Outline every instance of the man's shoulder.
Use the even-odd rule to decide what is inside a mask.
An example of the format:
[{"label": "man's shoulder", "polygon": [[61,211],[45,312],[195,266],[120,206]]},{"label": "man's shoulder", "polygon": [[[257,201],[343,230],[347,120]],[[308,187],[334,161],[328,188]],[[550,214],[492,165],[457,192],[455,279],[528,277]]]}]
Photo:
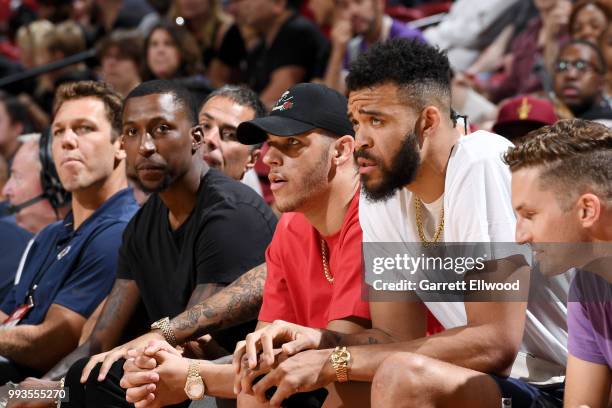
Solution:
[{"label": "man's shoulder", "polygon": [[198,199],[200,207],[204,212],[215,209],[223,209],[240,211],[244,206],[251,207],[266,215],[272,214],[271,210],[259,195],[250,187],[229,177],[215,169],[210,169],[208,173],[203,180],[203,184],[200,190]]},{"label": "man's shoulder", "polygon": [[508,140],[499,135],[484,131],[477,131],[460,138],[452,152],[449,164],[449,171],[451,174],[465,172],[469,172],[471,167],[477,164],[481,164],[487,167],[493,166],[501,168],[507,168],[507,166],[503,161],[503,155],[513,144]]},{"label": "man's shoulder", "polygon": [[303,214],[296,212],[289,212],[281,215],[276,228],[275,233],[284,239],[297,238],[304,239],[306,232],[311,232],[314,228]]}]

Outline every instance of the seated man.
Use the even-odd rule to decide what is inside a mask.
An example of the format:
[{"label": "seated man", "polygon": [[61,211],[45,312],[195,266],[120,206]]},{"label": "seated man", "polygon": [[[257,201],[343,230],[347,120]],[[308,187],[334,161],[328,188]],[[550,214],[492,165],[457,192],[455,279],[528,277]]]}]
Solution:
[{"label": "seated man", "polygon": [[259,157],[261,144],[250,146],[242,145],[236,138],[236,130],[239,124],[245,121],[260,117],[265,115],[265,108],[255,93],[246,87],[240,86],[225,86],[212,92],[206,99],[199,110],[199,121],[204,133],[204,160],[212,167],[220,170],[233,179],[241,181],[250,186],[261,195],[261,188],[256,174],[253,169]]},{"label": "seated man", "polygon": [[246,25],[254,30],[259,40],[255,46],[245,49],[246,55],[246,76],[245,81],[249,87],[259,94],[262,101],[267,107],[272,107],[285,90],[296,83],[305,82],[321,77],[329,54],[329,44],[327,40],[314,23],[299,14],[300,0],[265,0],[260,2],[244,1],[240,4]]},{"label": "seated man", "polygon": [[9,204],[7,211],[15,215],[16,225],[3,220],[0,224],[2,231],[0,235],[0,265],[0,303],[13,285],[23,253],[32,235],[38,233],[46,226],[63,218],[70,209],[70,195],[62,189],[49,148],[49,138],[36,135],[33,139],[22,143],[13,159],[11,175],[2,192],[7,199]]},{"label": "seated man", "polygon": [[[263,328],[280,319],[314,328],[325,328],[344,333],[358,332],[369,327],[368,303],[361,299],[361,230],[358,219],[359,183],[356,165],[352,156],[354,147],[353,131],[345,113],[346,97],[322,85],[300,84],[289,89],[268,117],[251,120],[238,126],[238,138],[242,143],[255,144],[267,140],[270,147],[263,160],[271,167],[270,178],[277,205],[283,213],[266,255],[267,274],[258,326]],[[192,377],[203,381],[207,395],[234,397],[233,387],[235,372],[231,365],[218,365],[204,361],[181,359],[169,346],[158,345],[146,351],[157,359],[156,381],[149,381],[141,371],[150,361],[141,351],[136,358],[143,368],[135,365],[135,360],[128,361],[122,385],[130,388],[127,393],[128,401],[152,400],[158,407],[196,397],[184,393],[185,382]],[[359,399],[344,392],[343,396],[346,406],[357,406]],[[245,395],[241,395],[238,403],[256,407],[257,402]],[[153,394],[146,388],[155,382],[160,385]],[[198,370],[188,376],[187,370],[190,364]],[[339,406],[341,401],[336,401],[334,406]],[[338,397],[332,394],[329,399]]]},{"label": "seated man", "polygon": [[602,53],[596,45],[582,40],[571,40],[560,51],[555,64],[554,83],[555,96],[568,107],[573,117],[590,120],[598,120],[612,124],[612,108],[604,97],[606,68]]},{"label": "seated man", "polygon": [[336,4],[334,25],[331,34],[331,51],[325,75],[325,84],[345,94],[345,78],[348,73],[349,65],[355,61],[361,53],[365,51],[374,44],[395,38],[416,39],[424,40],[421,32],[400,21],[392,19],[389,15],[385,14],[385,0],[338,0]]},{"label": "seated man", "polygon": [[42,374],[75,348],[85,321],[109,292],[115,277],[119,245],[124,228],[138,208],[127,185],[125,170],[125,152],[121,149],[119,137],[120,133],[121,98],[104,84],[96,82],[79,82],[60,87],[57,92],[51,131],[53,136],[52,145],[53,158],[63,187],[72,194],[71,212],[61,221],[50,225],[38,234],[28,254],[19,283],[12,290],[0,306],[0,319],[3,323],[0,338],[0,385],[10,381],[19,381],[28,376]]},{"label": "seated man", "polygon": [[[196,124],[197,116],[196,109],[187,90],[170,81],[159,80],[142,83],[129,93],[124,103],[122,141],[127,157],[127,175],[152,195],[126,228],[119,254],[118,277],[89,340],[63,362],[62,366],[94,352],[102,353],[74,364],[66,377],[66,386],[70,388],[70,402],[66,406],[85,407],[95,402],[96,406],[126,406],[125,394],[117,385],[121,376],[122,359],[130,345],[119,345],[121,335],[133,325],[144,322],[174,345],[179,341],[169,322],[169,316],[174,316],[215,293],[264,260],[264,252],[276,227],[276,218],[260,197],[249,188],[210,168],[201,158],[199,151],[203,138],[202,128]],[[214,341],[208,341],[203,350],[210,359],[227,353],[252,325],[243,320],[244,325],[230,330],[220,330],[213,333]],[[140,301],[144,306],[144,314],[138,314]],[[200,317],[194,313],[189,315],[189,322]]]},{"label": "seated man", "polygon": [[[610,275],[610,244],[612,236],[612,131],[600,124],[579,120],[565,120],[533,132],[525,143],[508,151],[505,158],[512,172],[512,198],[517,217],[516,237],[518,241],[531,244],[544,253],[538,260],[543,266],[539,269],[549,275],[559,274],[575,267],[581,268],[572,283],[568,305],[569,352],[564,400],[565,407],[574,408],[585,406],[592,408],[608,408],[612,381],[612,279]],[[599,265],[605,267],[604,274],[600,274],[596,262],[607,259]]]},{"label": "seated man", "polygon": [[[241,389],[264,401],[266,389],[278,387],[269,402],[274,407],[296,391],[307,391],[338,381],[372,382],[372,405],[382,407],[468,406],[472,408],[498,406],[502,398],[511,397],[517,406],[528,406],[536,400],[554,404],[561,403],[553,392],[561,390],[566,353],[564,331],[557,322],[565,322],[565,308],[552,301],[547,309],[526,305],[526,296],[505,300],[506,292],[482,299],[437,297],[421,290],[408,291],[409,300],[393,301],[392,295],[373,290],[369,301],[373,329],[359,333],[342,335],[286,323],[267,327],[248,337],[245,347],[237,350],[235,360],[246,352],[247,365],[240,367]],[[523,289],[528,271],[524,265],[516,268],[512,258],[501,255],[507,252],[494,243],[513,243],[515,220],[510,200],[510,172],[500,157],[512,144],[500,136],[482,131],[460,137],[450,106],[450,69],[447,57],[437,49],[415,41],[391,40],[374,46],[353,64],[347,80],[349,92],[348,111],[356,132],[356,152],[364,193],[360,202],[360,222],[363,230],[364,250],[381,243],[396,243],[399,248],[424,248],[439,243],[482,243],[497,255],[488,257],[492,266],[519,278],[519,284]],[[271,344],[282,344],[284,349],[299,350],[314,348],[287,358],[256,384],[252,385],[259,351],[263,349],[264,363],[270,364]],[[447,330],[425,338],[425,316],[428,308]],[[550,384],[546,391],[518,379]],[[390,275],[397,284],[409,274]],[[371,273],[366,273],[366,281],[375,288]],[[545,296],[537,287],[533,296]],[[420,277],[426,268],[417,268]]]}]

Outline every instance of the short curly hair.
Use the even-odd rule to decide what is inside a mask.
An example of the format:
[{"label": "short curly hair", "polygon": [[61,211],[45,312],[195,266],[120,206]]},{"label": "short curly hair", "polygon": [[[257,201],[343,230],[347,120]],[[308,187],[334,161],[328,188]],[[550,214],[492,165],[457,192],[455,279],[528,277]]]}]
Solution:
[{"label": "short curly hair", "polygon": [[450,111],[451,97],[451,71],[450,64],[445,52],[418,40],[394,39],[376,44],[371,49],[359,56],[351,66],[346,81],[348,92],[389,83],[397,85],[403,92],[409,105],[415,110],[419,111],[432,104],[446,111]]},{"label": "short curly hair", "polygon": [[512,172],[527,168],[541,167],[540,180],[540,186],[548,186],[556,192],[560,203],[566,203],[564,207],[568,210],[568,204],[578,195],[590,192],[599,196],[608,207],[612,207],[612,137],[612,130],[602,124],[579,119],[559,120],[553,125],[540,128],[529,133],[521,139],[516,147],[512,147],[504,154],[504,161],[509,165]]}]

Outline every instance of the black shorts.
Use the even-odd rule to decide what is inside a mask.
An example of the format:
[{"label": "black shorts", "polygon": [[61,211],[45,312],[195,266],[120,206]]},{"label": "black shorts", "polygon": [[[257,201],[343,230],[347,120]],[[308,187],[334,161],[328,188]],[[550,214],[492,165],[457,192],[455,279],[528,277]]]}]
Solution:
[{"label": "black shorts", "polygon": [[563,399],[564,383],[559,383],[542,386],[538,386],[516,379],[508,377],[501,377],[494,375],[490,376],[497,382],[502,398],[500,406],[507,408],[563,408]]}]

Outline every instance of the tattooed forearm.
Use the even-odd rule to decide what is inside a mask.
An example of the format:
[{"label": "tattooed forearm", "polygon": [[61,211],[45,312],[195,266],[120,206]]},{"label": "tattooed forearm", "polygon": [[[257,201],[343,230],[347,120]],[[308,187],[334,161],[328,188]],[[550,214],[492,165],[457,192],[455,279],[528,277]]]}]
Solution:
[{"label": "tattooed forearm", "polygon": [[339,346],[352,346],[373,344],[388,343],[394,342],[394,339],[389,335],[378,329],[370,329],[356,333],[343,333],[327,330],[323,331],[322,343],[321,348],[333,348]]},{"label": "tattooed forearm", "polygon": [[171,323],[172,328],[179,343],[200,337],[205,334],[237,325],[257,318],[258,313],[261,306],[264,284],[267,272],[265,263],[248,271],[230,285],[207,299],[193,306],[173,319]]}]

